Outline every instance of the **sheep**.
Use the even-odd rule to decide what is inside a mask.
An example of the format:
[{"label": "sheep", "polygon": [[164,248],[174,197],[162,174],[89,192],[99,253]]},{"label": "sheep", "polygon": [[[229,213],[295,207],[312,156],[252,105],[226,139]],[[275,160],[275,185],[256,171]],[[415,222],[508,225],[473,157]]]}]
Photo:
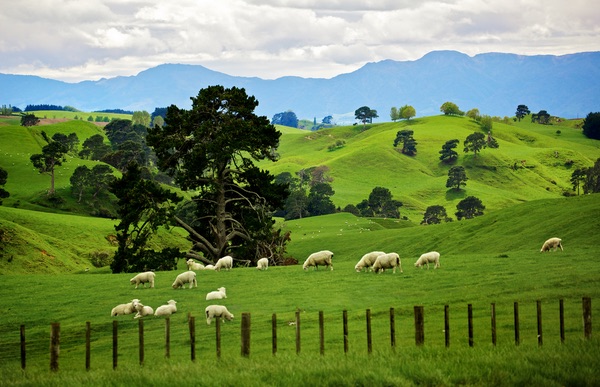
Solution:
[{"label": "sheep", "polygon": [[134,319],[136,319],[141,318],[146,316],[150,316],[154,314],[154,311],[152,307],[145,305],[144,305],[139,302],[138,302],[134,304],[134,307],[137,311],[136,316],[135,314]]},{"label": "sheep", "polygon": [[269,265],[269,263],[268,258],[262,258],[257,261],[257,269],[260,270],[267,270]]},{"label": "sheep", "polygon": [[562,242],[561,238],[553,237],[544,242],[544,243],[540,251],[541,252],[551,251],[553,248],[555,252],[560,247],[561,251],[565,251],[563,249]]},{"label": "sheep", "polygon": [[188,271],[178,275],[172,285],[173,288],[176,289],[181,288],[185,288],[185,284],[189,282],[189,288],[192,289],[192,287],[197,287],[196,273],[193,271]]},{"label": "sheep", "polygon": [[398,254],[393,252],[385,254],[378,255],[373,266],[373,271],[376,273],[380,273],[384,271],[388,268],[393,268],[393,273],[396,274],[396,268],[399,267],[400,269],[400,273],[403,273],[401,262],[400,258]]},{"label": "sheep", "polygon": [[190,258],[186,262],[189,271],[190,270],[201,270],[205,269],[205,266],[203,264],[195,262],[194,260]]},{"label": "sheep", "polygon": [[233,266],[233,258],[230,256],[227,256],[220,258],[217,262],[214,267],[214,270],[219,271],[223,268],[223,269],[230,270]]},{"label": "sheep", "polygon": [[362,256],[362,257],[359,261],[355,266],[355,267],[356,272],[361,272],[363,268],[367,268],[367,272],[372,267],[376,260],[377,256],[385,254],[385,252],[378,251],[374,251],[366,254]]},{"label": "sheep", "polygon": [[131,314],[135,312],[136,310],[134,306],[135,303],[139,303],[141,301],[138,299],[133,299],[132,301],[126,304],[122,304],[118,305],[111,310],[111,316],[115,316]]},{"label": "sheep", "polygon": [[214,291],[207,293],[206,298],[206,300],[214,300],[227,298],[226,293],[226,289],[225,287],[221,287],[216,291]]},{"label": "sheep", "polygon": [[308,267],[314,267],[316,271],[319,265],[324,265],[330,267],[330,270],[333,270],[332,260],[334,253],[327,250],[323,250],[318,252],[312,253],[306,260],[303,265],[303,270],[308,270]]},{"label": "sheep", "polygon": [[229,312],[225,306],[221,305],[210,305],[205,308],[205,312],[207,320],[207,325],[211,325],[212,319],[215,318],[221,318],[224,323],[225,319],[231,321],[235,316]]},{"label": "sheep", "polygon": [[439,267],[441,267],[439,261],[440,255],[438,252],[432,251],[421,255],[419,259],[415,262],[415,267],[420,267],[422,268],[426,263],[428,270],[429,268],[429,263],[435,263],[434,268],[435,269]]},{"label": "sheep", "polygon": [[150,284],[150,288],[154,288],[155,273],[150,271],[146,272],[143,272],[138,274],[132,278],[130,280],[130,284],[136,284],[135,289],[138,289],[139,284],[143,284],[144,289],[145,287],[145,283],[149,283]]},{"label": "sheep", "polygon": [[210,264],[205,266],[205,270],[215,270],[215,266]]},{"label": "sheep", "polygon": [[154,314],[154,316],[162,316],[167,317],[171,315],[172,314],[177,312],[176,301],[174,300],[169,300],[166,305],[162,305],[157,308]]}]

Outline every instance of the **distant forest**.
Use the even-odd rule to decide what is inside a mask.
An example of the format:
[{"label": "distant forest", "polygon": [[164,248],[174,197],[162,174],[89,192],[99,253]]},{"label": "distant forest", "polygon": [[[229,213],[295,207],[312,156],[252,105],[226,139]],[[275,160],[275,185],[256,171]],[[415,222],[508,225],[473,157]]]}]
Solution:
[{"label": "distant forest", "polygon": [[[71,106],[63,106],[48,104],[40,104],[38,105],[27,105],[24,110],[25,112],[36,111],[66,111],[79,112],[79,110]],[[93,112],[100,113],[104,113],[125,114],[133,114],[133,111],[128,111],[121,109],[106,109]]]}]

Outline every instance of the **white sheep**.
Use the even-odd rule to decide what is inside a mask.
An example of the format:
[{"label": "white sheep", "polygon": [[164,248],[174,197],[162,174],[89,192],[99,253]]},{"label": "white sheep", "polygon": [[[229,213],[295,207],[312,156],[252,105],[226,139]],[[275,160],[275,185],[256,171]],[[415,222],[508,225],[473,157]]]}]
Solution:
[{"label": "white sheep", "polygon": [[134,299],[130,302],[125,304],[120,304],[115,307],[111,310],[111,316],[115,316],[131,314],[135,312],[136,312],[136,310],[134,306],[134,304],[140,302],[140,300],[138,299]]},{"label": "white sheep", "polygon": [[403,273],[401,262],[400,258],[398,254],[393,252],[385,254],[378,255],[373,265],[373,272],[378,273],[385,271],[385,269],[392,268],[395,275],[396,269],[398,266],[400,269],[400,273]]},{"label": "white sheep", "polygon": [[166,305],[162,305],[157,308],[154,314],[156,316],[165,316],[165,317],[177,312],[176,301],[174,300],[169,300]]},{"label": "white sheep", "polygon": [[231,256],[227,256],[220,258],[216,263],[213,270],[220,271],[223,267],[223,269],[230,270],[233,266],[233,258]]},{"label": "white sheep", "polygon": [[136,302],[135,304],[134,302],[134,307],[137,311],[136,316],[135,314],[134,319],[136,319],[141,318],[146,316],[150,316],[154,314],[154,311],[152,307],[145,305],[144,305],[140,302]]},{"label": "white sheep", "polygon": [[194,261],[194,260],[190,258],[186,262],[189,271],[190,270],[201,270],[205,269],[205,267],[202,263],[198,263]]},{"label": "white sheep", "polygon": [[440,256],[439,252],[432,251],[421,255],[417,261],[415,263],[415,267],[421,267],[421,268],[425,265],[427,265],[427,269],[429,269],[429,263],[435,263],[434,268],[435,269],[439,267],[441,267],[439,262]]},{"label": "white sheep", "polygon": [[214,300],[227,298],[226,293],[226,289],[225,287],[221,287],[216,291],[214,291],[207,293],[206,298],[206,300]]},{"label": "white sheep", "polygon": [[379,251],[372,251],[362,256],[362,257],[359,261],[355,266],[356,273],[357,272],[361,272],[363,268],[367,268],[367,272],[372,267],[376,260],[377,256],[385,254],[385,252]]},{"label": "white sheep", "polygon": [[209,264],[205,266],[205,270],[215,270],[215,266],[210,264]]},{"label": "white sheep", "polygon": [[137,275],[130,279],[130,284],[136,284],[135,289],[138,289],[139,284],[143,284],[144,289],[145,287],[145,283],[149,283],[150,284],[150,288],[154,288],[155,274],[154,272],[148,271],[149,272],[144,272],[137,274]]},{"label": "white sheep", "polygon": [[196,273],[193,271],[188,271],[178,275],[172,285],[173,288],[176,289],[181,288],[185,288],[185,284],[189,282],[189,286],[190,290],[193,287],[197,287]]},{"label": "white sheep", "polygon": [[565,251],[563,249],[562,242],[561,238],[553,237],[544,242],[544,243],[540,251],[541,252],[551,251],[553,248],[555,252],[560,247],[561,251]]},{"label": "white sheep", "polygon": [[319,265],[323,265],[331,268],[329,270],[333,270],[332,260],[334,253],[327,250],[323,250],[318,252],[312,253],[306,260],[303,265],[303,270],[308,270],[309,267],[314,267],[316,271]]},{"label": "white sheep", "polygon": [[262,258],[257,261],[257,269],[260,270],[267,270],[269,265],[269,261],[268,258]]},{"label": "white sheep", "polygon": [[231,321],[235,316],[229,312],[225,306],[221,305],[210,305],[205,308],[205,312],[207,320],[207,325],[211,325],[212,318],[221,318],[224,323],[225,319]]}]

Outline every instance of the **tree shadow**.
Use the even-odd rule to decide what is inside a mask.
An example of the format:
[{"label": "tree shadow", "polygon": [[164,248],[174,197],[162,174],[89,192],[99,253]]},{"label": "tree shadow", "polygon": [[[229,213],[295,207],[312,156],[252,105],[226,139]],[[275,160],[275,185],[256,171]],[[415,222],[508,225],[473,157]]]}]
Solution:
[{"label": "tree shadow", "polygon": [[447,201],[452,201],[458,199],[462,199],[466,198],[467,194],[465,189],[456,190],[455,188],[450,188],[452,189],[447,190],[445,196]]}]

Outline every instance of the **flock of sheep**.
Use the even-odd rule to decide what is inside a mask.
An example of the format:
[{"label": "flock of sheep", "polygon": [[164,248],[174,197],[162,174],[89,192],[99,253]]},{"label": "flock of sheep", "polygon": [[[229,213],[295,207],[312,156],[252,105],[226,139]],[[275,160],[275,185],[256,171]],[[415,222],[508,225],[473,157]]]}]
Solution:
[{"label": "flock of sheep", "polygon": [[[397,267],[403,273],[400,256],[396,252],[387,253],[380,251],[373,251],[363,255],[355,266],[356,272],[369,271],[376,273],[382,273],[387,269],[391,269],[395,275]],[[166,305],[161,305],[154,311],[152,307],[142,304],[139,299],[133,299],[131,302],[115,306],[111,311],[111,316],[127,315],[135,313],[134,319],[153,315],[157,317],[167,317],[177,311],[176,300],[169,300]],[[205,265],[196,262],[192,259],[187,260],[188,271],[178,275],[172,285],[173,289],[185,288],[186,283],[189,289],[197,288],[196,270],[229,270],[233,268],[233,257],[225,256],[217,261],[215,265]],[[303,265],[303,270],[307,270],[312,266],[315,270],[321,265],[333,270],[332,260],[334,253],[328,250],[323,250],[309,255]],[[210,305],[204,308],[208,326],[215,317],[230,321],[235,317],[222,305]],[[434,250],[421,255],[415,263],[415,267],[424,267],[433,264],[435,269],[440,267],[440,254]],[[149,271],[138,274],[130,279],[130,284],[135,285],[136,290],[141,284],[144,288],[148,282],[150,288],[154,288],[155,276],[154,272]],[[553,237],[544,242],[540,252],[555,251],[560,248],[563,252],[562,239]],[[206,301],[222,300],[227,298],[225,287],[221,287],[206,294]],[[267,270],[269,265],[268,258],[262,258],[257,261],[257,270]]]}]

